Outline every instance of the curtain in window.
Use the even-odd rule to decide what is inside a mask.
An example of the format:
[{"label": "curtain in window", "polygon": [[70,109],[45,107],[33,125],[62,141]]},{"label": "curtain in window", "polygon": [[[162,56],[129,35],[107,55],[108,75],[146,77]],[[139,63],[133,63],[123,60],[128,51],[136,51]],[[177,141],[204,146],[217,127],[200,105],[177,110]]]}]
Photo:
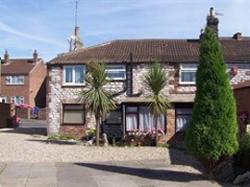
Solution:
[{"label": "curtain in window", "polygon": [[126,117],[126,130],[129,131],[137,129],[137,114],[127,114]]},{"label": "curtain in window", "polygon": [[70,82],[68,83],[73,82],[73,69],[71,68],[66,68],[65,71],[66,76],[65,74],[66,78],[66,81],[64,82]]},{"label": "curtain in window", "polygon": [[84,80],[83,75],[83,67],[81,66],[77,66],[75,69],[75,83],[83,83],[83,78]]},{"label": "curtain in window", "polygon": [[180,132],[185,130],[186,126],[187,126],[189,121],[191,117],[192,116],[186,115],[179,115],[181,116],[177,116],[176,121],[176,132]]},{"label": "curtain in window", "polygon": [[148,107],[140,107],[139,112],[139,119],[140,123],[139,125],[139,129],[143,131],[147,131],[153,129],[153,119],[150,113],[150,111]]},{"label": "curtain in window", "polygon": [[159,116],[158,120],[158,124],[159,130],[165,131],[165,117],[163,114]]}]

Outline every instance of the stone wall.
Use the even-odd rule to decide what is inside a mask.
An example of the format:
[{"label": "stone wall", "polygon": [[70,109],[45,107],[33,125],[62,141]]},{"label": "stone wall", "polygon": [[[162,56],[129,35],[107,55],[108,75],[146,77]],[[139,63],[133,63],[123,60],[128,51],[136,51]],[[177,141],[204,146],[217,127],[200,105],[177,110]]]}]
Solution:
[{"label": "stone wall", "polygon": [[[48,108],[47,119],[49,126],[48,130],[48,134],[53,134],[67,131],[64,129],[71,129],[74,127],[61,127],[62,119],[62,104],[66,104],[81,103],[80,98],[80,93],[88,88],[88,84],[83,87],[70,87],[62,86],[62,68],[58,66],[50,66],[48,73],[48,85],[47,104]],[[162,65],[162,66],[168,78],[168,83],[164,89],[164,93],[166,96],[178,98],[172,102],[192,102],[195,94],[196,89],[195,85],[179,85],[179,64],[175,63],[166,63]],[[148,70],[150,64],[136,63],[132,67],[133,75],[132,79],[133,87],[133,94],[138,94],[139,95],[138,99],[146,96],[148,92],[145,88],[143,81],[144,76]],[[118,102],[125,101],[130,98],[125,94],[127,94],[126,85],[127,85],[126,81],[110,81],[105,87],[109,92],[114,93],[118,93],[116,99]],[[238,65],[237,74],[230,77],[232,85],[238,83],[244,80],[250,80],[250,64],[246,65]],[[175,111],[174,107],[168,111],[167,116],[167,132],[168,140],[172,138],[175,132]],[[95,127],[95,121],[94,116],[87,112],[86,115],[86,122],[81,128],[82,129],[91,128]],[[113,128],[104,127],[106,131]],[[232,63],[229,67],[230,72],[230,67],[234,66]],[[119,132],[119,127],[115,131]],[[85,130],[81,130],[82,133]],[[135,97],[137,96],[133,96],[132,99]],[[79,129],[80,127],[75,127]],[[132,100],[129,102],[133,102]]]}]

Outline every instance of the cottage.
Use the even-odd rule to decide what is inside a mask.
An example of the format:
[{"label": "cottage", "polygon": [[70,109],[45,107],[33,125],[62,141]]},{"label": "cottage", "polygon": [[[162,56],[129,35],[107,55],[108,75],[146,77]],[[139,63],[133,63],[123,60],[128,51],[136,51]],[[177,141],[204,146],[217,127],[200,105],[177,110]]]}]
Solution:
[{"label": "cottage", "polygon": [[[165,94],[171,103],[171,107],[166,114],[161,116],[160,121],[160,127],[165,134],[166,139],[170,140],[176,133],[184,130],[191,116],[196,88],[195,83],[195,79],[199,55],[199,39],[142,39],[138,40],[116,40],[87,48],[83,48],[59,55],[48,63],[48,92],[47,96],[48,112],[48,134],[64,133],[68,133],[80,136],[84,136],[86,128],[90,128],[95,126],[94,116],[89,113],[79,99],[79,93],[86,88],[85,76],[87,71],[86,64],[92,61],[98,61],[107,64],[107,73],[110,80],[106,88],[109,92],[116,93],[116,99],[119,104],[117,110],[111,112],[104,121],[101,129],[111,137],[122,137],[128,132],[137,129],[144,131],[149,131],[154,129],[152,117],[149,112],[146,98],[147,92],[143,84],[143,78],[153,60],[158,60],[165,71],[168,78],[168,83],[164,90]],[[236,33],[233,37],[223,37],[219,39],[221,43],[225,61],[228,65],[228,72],[232,84],[236,84],[245,80],[250,80],[250,37],[243,37],[240,33]],[[218,34],[218,17],[217,19],[211,10],[207,18],[207,26],[212,27]]]}]

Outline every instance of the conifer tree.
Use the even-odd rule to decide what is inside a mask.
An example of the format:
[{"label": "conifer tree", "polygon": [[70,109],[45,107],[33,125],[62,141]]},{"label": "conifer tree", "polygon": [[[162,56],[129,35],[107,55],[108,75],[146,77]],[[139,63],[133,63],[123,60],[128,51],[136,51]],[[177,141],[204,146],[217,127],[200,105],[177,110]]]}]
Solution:
[{"label": "conifer tree", "polygon": [[192,118],[187,128],[186,137],[185,136],[187,148],[190,152],[203,162],[210,171],[220,160],[235,153],[238,148],[237,136],[238,128],[236,117],[236,108],[235,101],[230,84],[228,75],[226,71],[226,67],[218,38],[212,29],[207,27],[201,38],[200,47],[199,65],[196,76],[196,84],[197,88]]}]

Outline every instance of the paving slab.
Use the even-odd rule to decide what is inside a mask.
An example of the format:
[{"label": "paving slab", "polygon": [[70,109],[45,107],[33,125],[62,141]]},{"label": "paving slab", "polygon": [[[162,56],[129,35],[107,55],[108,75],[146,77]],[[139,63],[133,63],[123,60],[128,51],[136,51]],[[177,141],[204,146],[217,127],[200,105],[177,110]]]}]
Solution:
[{"label": "paving slab", "polygon": [[120,162],[116,161],[114,162],[84,163],[12,163],[8,163],[0,175],[0,187],[42,187],[46,186],[51,187],[103,187],[146,187],[174,187],[178,186],[187,187],[203,187],[210,186],[215,187],[220,186],[218,183],[205,180],[199,172],[188,168],[172,165],[166,165],[166,163],[159,161],[144,161],[134,161]]}]

